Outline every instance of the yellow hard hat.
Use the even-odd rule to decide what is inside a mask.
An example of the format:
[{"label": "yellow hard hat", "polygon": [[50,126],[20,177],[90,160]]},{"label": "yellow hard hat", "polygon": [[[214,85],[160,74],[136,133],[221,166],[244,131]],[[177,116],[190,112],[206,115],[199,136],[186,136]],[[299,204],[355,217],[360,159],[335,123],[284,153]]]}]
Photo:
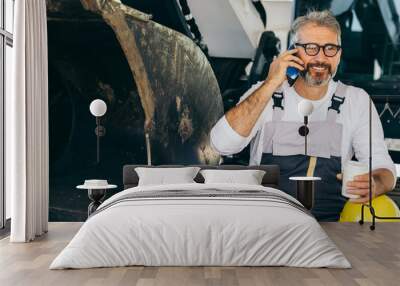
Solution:
[{"label": "yellow hard hat", "polygon": [[[386,217],[400,217],[400,212],[399,208],[393,200],[386,195],[382,195],[377,197],[372,200],[372,205],[374,209],[377,216]],[[361,208],[362,204],[357,203],[353,203],[349,201],[347,201],[341,213],[339,221],[342,222],[358,222],[361,218]],[[369,207],[364,207],[364,221],[372,222],[372,218]],[[385,222],[395,221],[399,222],[399,220],[384,220],[376,219],[376,221],[380,221]]]}]

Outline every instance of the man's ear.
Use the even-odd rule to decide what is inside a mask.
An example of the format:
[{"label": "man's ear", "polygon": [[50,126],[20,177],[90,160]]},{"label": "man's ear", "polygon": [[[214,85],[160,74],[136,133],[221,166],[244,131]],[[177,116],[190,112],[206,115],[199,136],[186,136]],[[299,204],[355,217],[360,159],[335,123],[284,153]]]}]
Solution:
[{"label": "man's ear", "polygon": [[339,62],[339,64],[341,60],[342,50],[341,48],[338,52]]},{"label": "man's ear", "polygon": [[341,65],[341,58],[339,58],[339,61],[337,66],[336,71],[333,77],[335,78],[338,73],[340,73],[340,72],[343,67]]}]

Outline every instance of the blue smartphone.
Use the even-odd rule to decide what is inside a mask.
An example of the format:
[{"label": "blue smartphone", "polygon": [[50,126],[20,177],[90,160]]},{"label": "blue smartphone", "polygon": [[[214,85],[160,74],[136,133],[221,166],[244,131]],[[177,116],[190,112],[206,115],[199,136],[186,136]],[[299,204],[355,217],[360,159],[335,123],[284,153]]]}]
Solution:
[{"label": "blue smartphone", "polygon": [[[289,85],[292,86],[298,77],[299,75],[299,70],[297,68],[289,66],[287,69],[286,74]],[[292,45],[287,49],[290,50],[295,48],[294,45]]]}]

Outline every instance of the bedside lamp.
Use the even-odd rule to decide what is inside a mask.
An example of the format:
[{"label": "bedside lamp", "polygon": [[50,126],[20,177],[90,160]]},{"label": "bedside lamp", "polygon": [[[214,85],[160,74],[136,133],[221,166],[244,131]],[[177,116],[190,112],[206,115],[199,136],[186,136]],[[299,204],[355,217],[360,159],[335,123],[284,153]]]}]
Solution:
[{"label": "bedside lamp", "polygon": [[[321,177],[306,176],[301,177],[290,177],[289,179],[296,182],[297,186],[296,193],[296,198],[309,210],[313,209],[314,203],[314,198],[315,182],[321,180]],[[308,121],[308,117],[313,111],[313,104],[308,100],[303,99],[303,100],[299,102],[298,107],[298,112],[304,119],[304,125],[301,126],[298,131],[300,136],[302,136],[305,138],[304,151],[305,155],[307,156],[307,135],[309,134]]]},{"label": "bedside lamp", "polygon": [[107,106],[105,102],[104,101],[99,99],[94,99],[91,103],[89,108],[92,115],[95,116],[96,120],[96,125],[95,132],[97,139],[97,164],[101,163],[100,162],[100,137],[104,136],[106,131],[104,127],[104,126],[101,125],[100,118],[101,117],[105,114],[107,110]]}]

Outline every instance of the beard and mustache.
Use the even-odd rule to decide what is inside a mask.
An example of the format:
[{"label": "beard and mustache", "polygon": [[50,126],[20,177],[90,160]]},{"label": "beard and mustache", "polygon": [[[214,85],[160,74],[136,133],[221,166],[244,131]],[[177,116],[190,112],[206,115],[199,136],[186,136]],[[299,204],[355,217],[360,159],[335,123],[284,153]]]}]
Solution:
[{"label": "beard and mustache", "polygon": [[[332,68],[330,64],[329,63],[319,62],[314,62],[316,63],[311,63],[307,64],[305,69],[304,70],[300,72],[300,76],[303,78],[307,85],[312,86],[322,86],[328,84],[329,80],[333,78],[336,73],[336,71],[332,72]],[[311,72],[312,67],[319,68],[323,68],[323,70],[319,71],[315,71]]]}]

